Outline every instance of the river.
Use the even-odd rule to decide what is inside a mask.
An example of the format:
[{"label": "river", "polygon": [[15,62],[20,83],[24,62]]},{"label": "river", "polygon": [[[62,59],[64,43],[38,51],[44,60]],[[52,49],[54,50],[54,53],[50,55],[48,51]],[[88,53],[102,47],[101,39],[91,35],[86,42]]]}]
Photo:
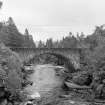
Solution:
[{"label": "river", "polygon": [[[39,99],[43,98],[43,102],[42,100],[43,104],[41,105],[44,105],[44,101],[46,104],[46,102],[49,103],[57,99],[57,95],[55,95],[63,92],[61,90],[63,89],[59,90],[61,87],[63,83],[63,78],[60,78],[62,77],[56,75],[57,71],[55,70],[61,71],[65,69],[66,68],[64,68],[61,66],[55,66],[51,64],[47,64],[39,65],[40,64],[34,66],[33,65],[34,73],[30,75],[29,79],[32,81],[33,81],[33,85],[31,86],[29,85],[26,89],[26,90],[32,98],[36,98]],[[68,100],[64,101],[65,103],[65,105],[88,105],[88,103],[86,102],[77,101],[75,98],[75,101],[71,100],[70,101],[70,97]],[[53,92],[53,95],[49,95],[50,92],[52,94]],[[53,90],[56,89],[55,91]],[[61,101],[62,103],[62,100]]]},{"label": "river", "polygon": [[63,83],[63,79],[56,75],[56,71],[54,70],[58,69],[59,70],[64,69],[63,67],[59,66],[55,66],[51,64],[45,64],[41,65],[36,65],[32,68],[34,68],[34,72],[32,75],[31,74],[29,79],[34,82],[33,83],[33,84],[32,86],[28,86],[26,89],[31,96],[36,95],[36,97],[40,97],[40,96],[44,95],[55,88],[56,86],[57,88],[61,87],[62,83]]}]

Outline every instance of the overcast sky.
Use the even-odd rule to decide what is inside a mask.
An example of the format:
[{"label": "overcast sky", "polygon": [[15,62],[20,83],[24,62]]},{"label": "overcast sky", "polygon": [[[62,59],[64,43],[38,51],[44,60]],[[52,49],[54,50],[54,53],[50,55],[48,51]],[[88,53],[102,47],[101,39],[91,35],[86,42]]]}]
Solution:
[{"label": "overcast sky", "polygon": [[92,33],[96,25],[98,25],[105,24],[105,0],[2,0],[4,3],[1,11],[0,12],[0,19],[2,20],[6,20],[9,16],[13,17],[13,19],[15,22],[20,32],[24,33],[24,29],[28,27],[29,31],[33,36],[36,41],[41,40],[39,39],[44,40],[47,38],[51,37],[54,39],[60,39],[63,35],[67,35],[67,31],[68,33],[70,31],[74,33],[79,32],[85,32],[83,33],[88,34]]}]

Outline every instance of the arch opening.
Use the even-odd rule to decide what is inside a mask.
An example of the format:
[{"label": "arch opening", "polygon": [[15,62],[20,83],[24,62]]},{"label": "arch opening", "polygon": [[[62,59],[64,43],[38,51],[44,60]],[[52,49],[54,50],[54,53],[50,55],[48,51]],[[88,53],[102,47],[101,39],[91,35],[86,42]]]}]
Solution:
[{"label": "arch opening", "polygon": [[[68,72],[73,73],[71,72],[75,72],[75,68],[72,62],[72,59],[68,58],[61,54],[50,52],[44,52],[46,53],[41,53],[36,55],[35,53],[33,56],[33,57],[23,63],[26,65],[35,64],[36,63],[36,59],[38,59],[42,56],[48,55],[53,56],[57,58],[56,63],[56,65],[64,66],[68,71]],[[54,58],[48,57],[46,61],[50,61],[48,60],[52,59]]]}]

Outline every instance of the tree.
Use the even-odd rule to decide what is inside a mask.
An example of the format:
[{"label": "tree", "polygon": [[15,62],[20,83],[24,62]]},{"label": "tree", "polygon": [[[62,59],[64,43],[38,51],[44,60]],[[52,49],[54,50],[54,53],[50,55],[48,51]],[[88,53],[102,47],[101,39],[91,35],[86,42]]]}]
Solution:
[{"label": "tree", "polygon": [[[20,58],[15,52],[13,52],[2,43],[0,43],[0,104],[1,105],[1,99],[6,99],[8,101],[15,102],[13,101],[17,102],[21,102],[27,99],[26,95],[27,97],[27,95],[28,94],[24,93],[24,88],[31,83],[33,83],[26,78],[26,77],[30,75],[30,74],[27,73],[25,67],[24,67]],[[1,93],[2,90],[3,93]]]},{"label": "tree", "polygon": [[26,27],[25,32],[23,38],[24,39],[23,43],[23,47],[35,48],[36,46],[33,40],[32,34],[31,36],[30,34],[27,28]]},{"label": "tree", "polygon": [[48,39],[47,39],[46,43],[46,47],[49,48],[53,48],[53,43],[52,38]]},{"label": "tree", "polygon": [[76,48],[77,44],[77,40],[76,37],[72,36],[68,36],[66,37],[62,40],[61,41],[60,43],[63,48]]},{"label": "tree", "polygon": [[20,34],[12,18],[10,17],[7,22],[3,23],[1,23],[0,35],[0,39],[6,46],[13,47],[21,47],[21,46],[23,42],[23,37],[21,33]]},{"label": "tree", "polygon": [[45,47],[44,43],[40,40],[38,44],[38,48],[42,48]]},{"label": "tree", "polygon": [[23,37],[22,36],[19,32],[12,18],[10,17],[8,21],[7,20],[7,25],[4,27],[7,28],[8,40],[8,46],[15,47],[21,47],[23,42]]},{"label": "tree", "polygon": [[3,5],[2,1],[0,1],[0,10],[2,6]]},{"label": "tree", "polygon": [[29,36],[29,32],[27,28],[25,30],[25,34],[23,35]]},{"label": "tree", "polygon": [[53,43],[53,47],[55,48],[59,48],[60,46],[59,45],[59,41],[58,40],[54,42]]},{"label": "tree", "polygon": [[31,47],[35,48],[36,46],[33,40],[32,35],[29,34],[28,29],[25,30],[25,35],[21,34],[18,30],[12,18],[13,17],[9,17],[8,21],[4,23],[0,23],[0,41],[4,43],[6,46],[13,47]]}]

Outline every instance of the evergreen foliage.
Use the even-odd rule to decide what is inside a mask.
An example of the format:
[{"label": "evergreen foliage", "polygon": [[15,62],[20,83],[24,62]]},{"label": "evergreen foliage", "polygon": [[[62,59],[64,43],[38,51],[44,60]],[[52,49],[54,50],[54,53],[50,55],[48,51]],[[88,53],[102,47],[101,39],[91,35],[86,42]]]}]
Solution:
[{"label": "evergreen foliage", "polygon": [[27,29],[26,28],[25,32],[26,30],[25,35],[21,34],[18,30],[12,18],[13,17],[10,17],[7,22],[3,23],[1,21],[0,26],[0,41],[4,43],[6,46],[11,47],[34,47],[35,48],[36,47],[32,37],[29,33]]}]

